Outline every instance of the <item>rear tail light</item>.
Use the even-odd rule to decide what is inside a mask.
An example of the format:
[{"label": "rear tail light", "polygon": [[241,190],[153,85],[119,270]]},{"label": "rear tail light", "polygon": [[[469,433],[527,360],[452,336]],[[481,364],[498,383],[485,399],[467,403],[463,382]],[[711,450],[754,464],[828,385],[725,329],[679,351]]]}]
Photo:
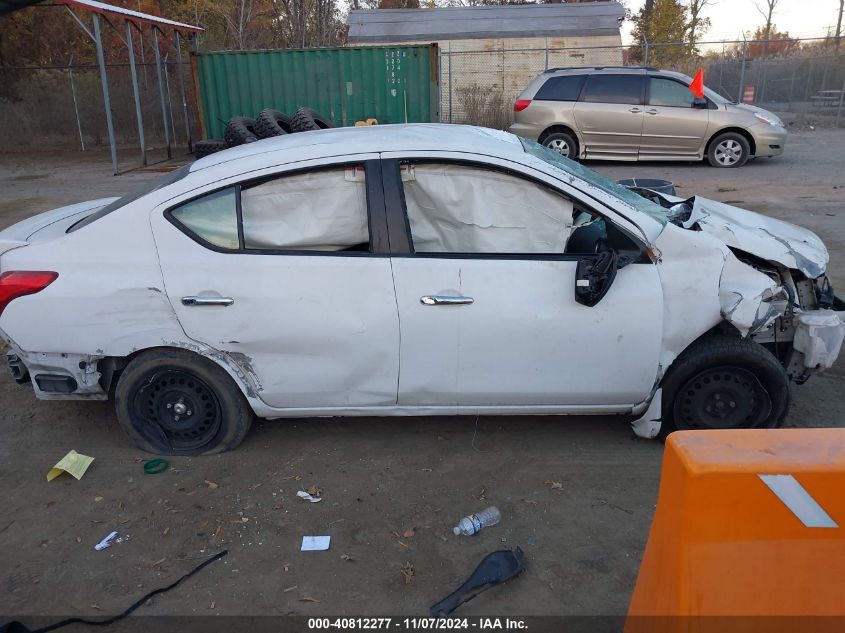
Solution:
[{"label": "rear tail light", "polygon": [[521,99],[516,101],[513,108],[515,112],[519,112],[527,108],[531,104],[531,100]]},{"label": "rear tail light", "polygon": [[0,316],[11,301],[22,296],[38,293],[49,285],[58,277],[58,273],[47,271],[11,271],[0,274]]}]

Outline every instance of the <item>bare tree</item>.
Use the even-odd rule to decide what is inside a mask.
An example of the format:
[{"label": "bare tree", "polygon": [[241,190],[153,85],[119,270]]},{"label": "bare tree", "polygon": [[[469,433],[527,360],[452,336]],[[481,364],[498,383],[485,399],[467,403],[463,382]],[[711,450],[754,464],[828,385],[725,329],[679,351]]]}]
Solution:
[{"label": "bare tree", "polygon": [[763,56],[767,55],[766,54],[769,40],[771,35],[773,24],[773,17],[780,0],[762,0],[762,6],[758,0],[754,0],[754,5],[757,10],[765,20],[764,30],[763,28],[764,35]]},{"label": "bare tree", "polygon": [[686,26],[687,32],[687,39],[691,49],[695,49],[700,34],[705,31],[710,27],[710,19],[702,15],[705,8],[713,4],[713,0],[689,0],[688,7],[689,19]]},{"label": "bare tree", "polygon": [[843,10],[845,10],[845,0],[839,0],[839,9],[838,16],[835,39],[835,45],[838,50],[840,46],[842,31]]}]

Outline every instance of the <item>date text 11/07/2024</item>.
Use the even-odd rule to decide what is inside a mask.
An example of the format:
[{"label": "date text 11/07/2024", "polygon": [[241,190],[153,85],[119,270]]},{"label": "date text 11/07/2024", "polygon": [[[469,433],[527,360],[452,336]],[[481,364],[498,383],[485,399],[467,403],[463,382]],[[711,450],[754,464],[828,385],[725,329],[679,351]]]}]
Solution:
[{"label": "date text 11/07/2024", "polygon": [[350,630],[354,631],[373,630],[398,630],[402,631],[425,630],[524,630],[528,628],[526,622],[522,619],[490,617],[460,618],[416,618],[363,617],[359,618],[308,618],[308,630]]}]

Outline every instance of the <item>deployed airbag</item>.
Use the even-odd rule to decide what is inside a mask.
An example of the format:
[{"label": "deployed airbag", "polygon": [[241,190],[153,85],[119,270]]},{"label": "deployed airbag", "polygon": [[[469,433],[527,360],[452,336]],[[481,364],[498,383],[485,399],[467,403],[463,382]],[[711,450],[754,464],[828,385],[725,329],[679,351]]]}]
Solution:
[{"label": "deployed airbag", "polygon": [[804,354],[804,365],[809,369],[823,369],[830,368],[839,354],[845,333],[845,325],[840,318],[844,313],[827,310],[815,310],[800,313],[797,318],[797,325],[793,344],[794,348]]},{"label": "deployed airbag", "polygon": [[284,176],[243,190],[241,196],[245,248],[266,249],[333,251],[369,242],[364,174],[363,167],[348,167]]},{"label": "deployed airbag", "polygon": [[404,193],[415,252],[481,253],[562,254],[572,229],[573,205],[568,199],[538,184],[500,172],[461,165],[447,164],[419,164],[403,167]]}]

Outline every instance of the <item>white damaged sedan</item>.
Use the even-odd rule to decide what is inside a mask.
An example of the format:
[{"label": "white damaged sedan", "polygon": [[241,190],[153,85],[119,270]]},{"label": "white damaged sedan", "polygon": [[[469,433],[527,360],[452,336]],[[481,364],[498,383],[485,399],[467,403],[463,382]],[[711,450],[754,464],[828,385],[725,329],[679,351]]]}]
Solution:
[{"label": "white damaged sedan", "polygon": [[264,140],[204,158],[127,197],[83,203],[43,213],[0,232],[0,332],[13,375],[43,399],[115,399],[119,423],[140,448],[160,454],[207,454],[235,448],[245,436],[253,417],[480,414],[618,414],[632,416],[635,433],[649,438],[679,428],[773,427],[782,423],[788,409],[790,380],[801,382],[835,362],[845,333],[837,300],[825,275],[828,256],[823,243],[808,230],[699,197],[688,200],[631,191],[539,145],[502,132],[464,126],[423,124],[323,130]]}]

